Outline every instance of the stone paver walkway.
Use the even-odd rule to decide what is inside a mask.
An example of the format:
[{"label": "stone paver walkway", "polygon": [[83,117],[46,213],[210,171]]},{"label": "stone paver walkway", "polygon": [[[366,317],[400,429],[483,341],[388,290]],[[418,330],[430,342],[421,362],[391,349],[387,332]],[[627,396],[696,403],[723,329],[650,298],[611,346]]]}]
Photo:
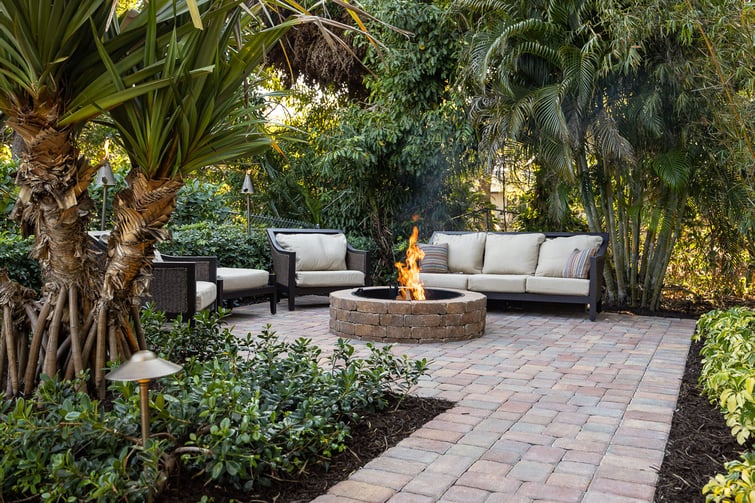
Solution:
[{"label": "stone paver walkway", "polygon": [[[593,323],[581,312],[508,311],[491,307],[488,311],[486,334],[479,339],[439,344],[394,345],[394,353],[433,360],[428,377],[422,380],[415,394],[452,400],[456,405],[313,501],[317,503],[404,502],[520,503],[543,502],[623,503],[652,501],[695,323],[691,320],[601,313]],[[236,333],[258,332],[267,322],[282,338],[310,338],[327,353],[337,339],[328,332],[328,308],[321,297],[306,305],[307,297],[297,300],[297,310],[291,313],[280,303],[277,315],[269,315],[268,303],[236,308],[229,320]],[[352,341],[355,347],[364,349],[366,342]]]}]

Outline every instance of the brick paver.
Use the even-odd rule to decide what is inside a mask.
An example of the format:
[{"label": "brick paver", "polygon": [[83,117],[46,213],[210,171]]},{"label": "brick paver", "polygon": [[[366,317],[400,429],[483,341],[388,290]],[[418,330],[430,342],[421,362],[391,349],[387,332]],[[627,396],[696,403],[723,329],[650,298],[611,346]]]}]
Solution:
[{"label": "brick paver", "polygon": [[[318,498],[315,503],[383,502],[396,503],[460,502],[505,503],[548,501],[594,503],[651,502],[676,402],[695,321],[603,313],[592,323],[579,309],[507,311],[493,305],[488,308],[485,335],[468,341],[424,344],[393,344],[393,353],[432,361],[429,372],[413,392],[419,396],[454,400],[455,406]],[[297,298],[297,311],[289,312],[282,303],[277,315],[269,315],[266,303],[236,308],[229,321],[237,334],[258,333],[268,322],[282,339],[310,338],[328,355],[338,339],[329,333],[329,311],[326,298]],[[360,354],[366,354],[366,342],[356,340],[351,342]]]}]

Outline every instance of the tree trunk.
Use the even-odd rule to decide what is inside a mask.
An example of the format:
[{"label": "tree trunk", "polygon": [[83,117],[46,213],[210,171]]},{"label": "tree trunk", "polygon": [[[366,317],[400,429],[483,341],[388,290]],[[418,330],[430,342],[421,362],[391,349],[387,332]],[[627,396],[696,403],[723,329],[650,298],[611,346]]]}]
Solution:
[{"label": "tree trunk", "polygon": [[[19,192],[11,217],[20,223],[23,235],[34,235],[34,243],[31,256],[40,262],[43,283],[42,302],[39,308],[44,315],[28,314],[36,310],[20,309],[20,305],[11,305],[15,316],[28,317],[35,327],[30,348],[22,348],[22,353],[29,356],[22,372],[24,393],[31,392],[41,372],[53,376],[71,358],[70,351],[72,344],[70,326],[79,326],[79,321],[94,304],[97,276],[95,265],[89,256],[86,227],[95,207],[86,192],[97,168],[78,156],[73,140],[73,130],[56,126],[59,108],[55,103],[35,103],[30,113],[19,113],[8,118],[8,123],[20,139],[15,149],[20,161],[16,182]],[[73,304],[75,308],[64,312],[64,308],[70,303],[71,293],[77,297]],[[46,314],[51,312],[55,314],[51,320]]]},{"label": "tree trunk", "polygon": [[101,396],[104,392],[104,374],[103,369],[109,352],[109,359],[128,358],[131,353],[146,348],[138,316],[138,308],[149,286],[156,243],[169,237],[165,226],[175,208],[177,192],[184,184],[179,180],[150,180],[137,168],[133,168],[127,177],[128,187],[116,195],[114,202],[114,227],[108,242],[107,263],[101,288],[99,292],[98,321],[96,328],[96,360],[100,365],[95,368],[95,388]]}]

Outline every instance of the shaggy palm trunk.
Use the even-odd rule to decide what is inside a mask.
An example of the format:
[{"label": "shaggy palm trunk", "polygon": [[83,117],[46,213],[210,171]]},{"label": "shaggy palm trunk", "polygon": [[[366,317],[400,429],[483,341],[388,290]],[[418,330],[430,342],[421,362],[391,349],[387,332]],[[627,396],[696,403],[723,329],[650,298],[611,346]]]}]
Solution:
[{"label": "shaggy palm trunk", "polygon": [[177,180],[149,180],[139,169],[133,168],[128,177],[128,188],[117,194],[114,203],[114,229],[108,242],[107,263],[97,309],[96,351],[95,386],[101,395],[104,390],[104,368],[107,353],[112,360],[114,355],[121,355],[127,359],[133,351],[146,348],[140,325],[138,312],[140,303],[149,285],[155,244],[168,236],[165,226],[175,208],[177,192],[184,183]]},{"label": "shaggy palm trunk", "polygon": [[[19,170],[16,177],[19,193],[12,215],[21,225],[24,235],[34,235],[32,257],[39,261],[42,271],[43,289],[38,312],[30,308],[27,295],[12,295],[13,283],[3,282],[3,336],[6,341],[3,362],[6,380],[14,396],[22,384],[25,395],[32,391],[42,373],[54,376],[70,362],[76,362],[77,370],[82,370],[84,360],[80,352],[83,320],[94,305],[96,270],[88,252],[86,227],[94,206],[86,190],[97,169],[76,154],[70,129],[57,127],[58,109],[55,104],[44,103],[35,105],[32,112],[19,114],[9,118],[8,123],[22,139],[25,147],[21,149]],[[26,325],[20,320],[25,316],[32,333],[31,339],[17,328]]]}]

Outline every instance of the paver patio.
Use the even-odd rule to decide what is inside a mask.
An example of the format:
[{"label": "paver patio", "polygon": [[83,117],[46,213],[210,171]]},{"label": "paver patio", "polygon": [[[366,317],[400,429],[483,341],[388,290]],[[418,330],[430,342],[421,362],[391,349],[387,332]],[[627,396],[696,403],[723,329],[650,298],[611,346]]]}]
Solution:
[{"label": "paver patio", "polygon": [[[488,308],[486,335],[469,341],[414,345],[394,344],[394,353],[433,360],[428,376],[422,379],[415,394],[454,401],[456,405],[313,501],[317,503],[392,502],[425,502],[502,503],[547,502],[620,503],[652,501],[684,369],[695,320],[636,316],[602,312],[595,323],[574,309],[552,312],[538,308],[514,312],[492,306]],[[331,351],[337,338],[329,333],[327,298],[297,300],[297,311],[279,310],[277,315],[269,315],[267,303],[235,308],[229,322],[237,334],[256,333],[267,323],[284,339],[309,338],[325,352]],[[364,350],[366,342],[354,340],[354,347]]]}]

